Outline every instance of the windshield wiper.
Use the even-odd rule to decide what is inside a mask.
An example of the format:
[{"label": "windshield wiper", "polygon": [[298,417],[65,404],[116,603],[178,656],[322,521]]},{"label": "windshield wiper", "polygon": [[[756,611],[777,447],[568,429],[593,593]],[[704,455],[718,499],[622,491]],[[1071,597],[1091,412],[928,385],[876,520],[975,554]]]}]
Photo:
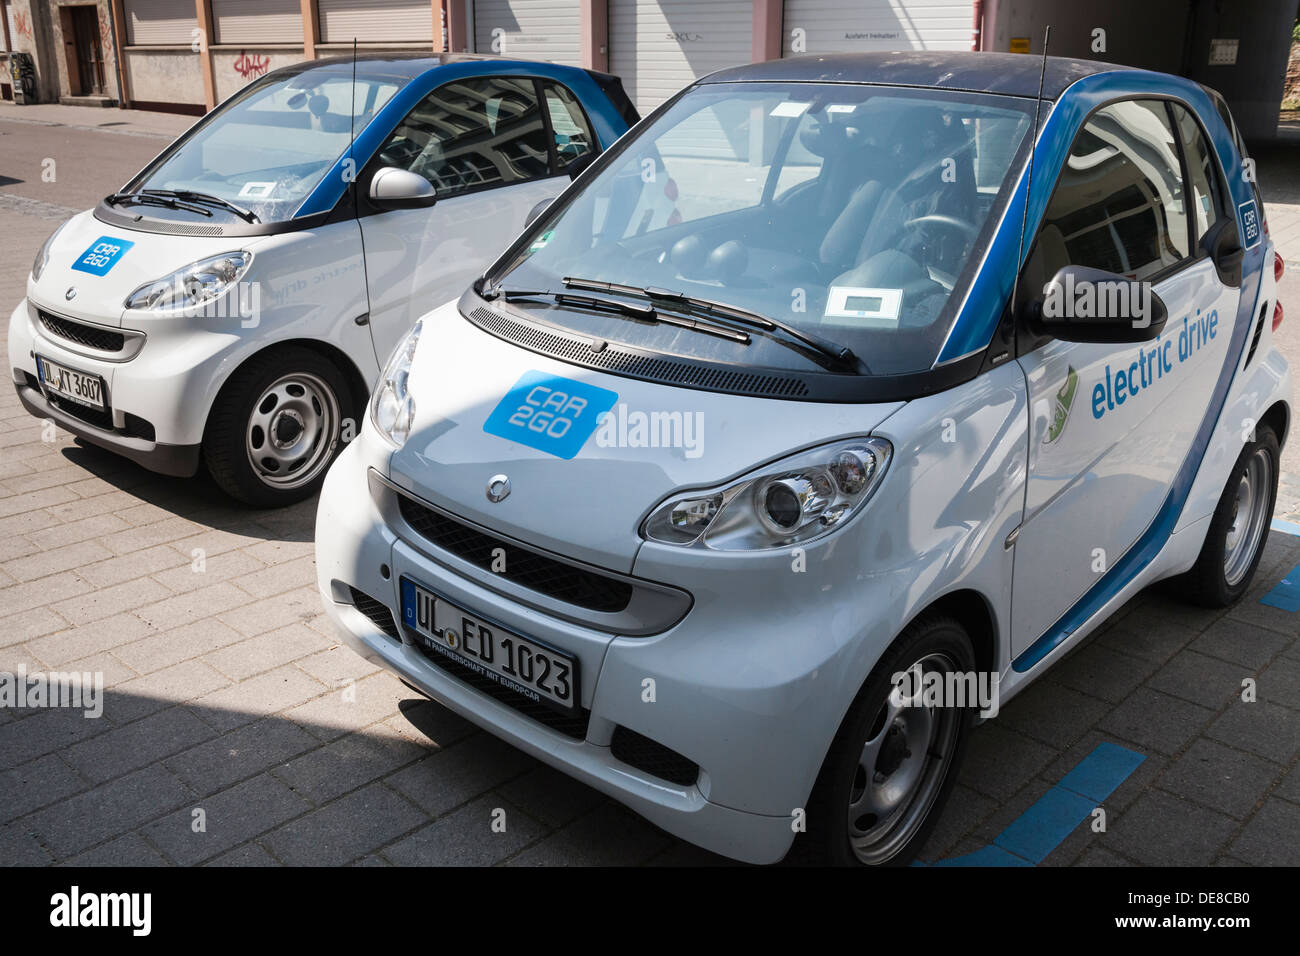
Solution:
[{"label": "windshield wiper", "polygon": [[769,331],[779,331],[819,357],[819,364],[828,369],[857,372],[866,365],[851,349],[762,314],[743,308],[658,287],[641,287],[576,277],[564,277],[562,280],[566,287],[631,295],[646,299],[658,305],[682,308],[691,313],[703,313]]},{"label": "windshield wiper", "polygon": [[181,201],[177,198],[145,192],[136,192],[132,193],[115,193],[105,198],[105,202],[110,205],[117,205],[122,203],[158,206],[171,209],[183,210],[197,213],[209,217],[213,216],[211,211],[203,206]]},{"label": "windshield wiper", "polygon": [[599,310],[657,324],[664,324],[712,335],[742,344],[748,344],[751,338],[748,334],[729,327],[706,322],[696,319],[661,313],[653,306],[641,306],[614,299],[563,292],[504,289],[498,287],[482,294],[484,299],[492,300],[499,296],[508,302],[532,298],[550,298],[558,305],[570,305]]},{"label": "windshield wiper", "polygon": [[259,217],[249,209],[237,205],[215,195],[189,190],[172,190],[146,189],[141,191],[145,195],[161,196],[188,202],[214,205],[231,212],[250,223],[260,222]]}]

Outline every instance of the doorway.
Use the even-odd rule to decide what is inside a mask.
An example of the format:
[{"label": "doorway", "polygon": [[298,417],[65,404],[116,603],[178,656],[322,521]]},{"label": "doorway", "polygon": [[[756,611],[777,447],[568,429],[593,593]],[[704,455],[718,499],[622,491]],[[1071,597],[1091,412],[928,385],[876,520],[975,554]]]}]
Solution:
[{"label": "doorway", "polygon": [[60,15],[63,28],[66,59],[68,71],[69,90],[74,95],[102,95],[105,91],[104,60],[98,9],[97,5],[61,6]]}]

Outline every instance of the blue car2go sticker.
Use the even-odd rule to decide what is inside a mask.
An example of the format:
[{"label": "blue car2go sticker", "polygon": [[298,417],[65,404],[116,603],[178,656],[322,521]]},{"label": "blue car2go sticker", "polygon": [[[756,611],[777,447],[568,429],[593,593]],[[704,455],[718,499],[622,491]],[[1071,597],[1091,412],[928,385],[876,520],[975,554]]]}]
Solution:
[{"label": "blue car2go sticker", "polygon": [[99,276],[105,276],[120,259],[134,244],[133,242],[105,236],[101,236],[79,257],[72,267],[73,271],[80,271]]},{"label": "blue car2go sticker", "polygon": [[552,376],[536,371],[528,371],[520,378],[493,411],[484,424],[484,431],[564,459],[573,459],[597,427],[600,416],[612,408],[618,397],[613,391],[571,379]]}]

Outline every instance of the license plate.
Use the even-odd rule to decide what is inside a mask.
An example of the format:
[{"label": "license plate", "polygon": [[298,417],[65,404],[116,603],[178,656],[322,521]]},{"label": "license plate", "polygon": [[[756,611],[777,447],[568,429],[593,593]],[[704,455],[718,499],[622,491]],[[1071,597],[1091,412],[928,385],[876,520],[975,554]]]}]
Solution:
[{"label": "license plate", "polygon": [[101,410],[105,409],[103,379],[99,376],[80,372],[60,365],[38,356],[37,361],[40,381],[47,391],[80,404]]},{"label": "license plate", "polygon": [[576,711],[578,706],[578,661],[569,655],[486,621],[404,578],[401,582],[403,622],[428,650],[446,655],[527,698],[567,712]]}]

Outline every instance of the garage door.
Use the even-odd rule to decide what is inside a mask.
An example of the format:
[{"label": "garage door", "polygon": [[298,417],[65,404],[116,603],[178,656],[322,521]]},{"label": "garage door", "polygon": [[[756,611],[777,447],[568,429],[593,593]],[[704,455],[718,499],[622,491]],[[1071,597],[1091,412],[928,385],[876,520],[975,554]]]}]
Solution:
[{"label": "garage door", "polygon": [[433,38],[433,21],[431,0],[318,0],[320,30],[322,43],[349,43],[355,38],[358,42],[404,42],[414,46],[431,46]]},{"label": "garage door", "polygon": [[625,89],[643,115],[698,77],[728,66],[749,63],[752,55],[752,0],[609,0],[609,71],[622,77]]},{"label": "garage door", "polygon": [[909,50],[970,50],[974,5],[968,0],[816,0],[786,0],[783,25],[783,54]]},{"label": "garage door", "polygon": [[212,0],[212,11],[217,44],[248,44],[280,42],[301,44],[303,40],[303,20],[300,0]]},{"label": "garage door", "polygon": [[127,43],[131,45],[189,45],[193,42],[198,25],[195,5],[181,0],[125,0],[124,10],[127,26]]},{"label": "garage door", "polygon": [[576,66],[581,66],[580,29],[580,0],[476,0],[474,7],[475,50],[480,53],[495,53],[527,59],[538,59]]}]

